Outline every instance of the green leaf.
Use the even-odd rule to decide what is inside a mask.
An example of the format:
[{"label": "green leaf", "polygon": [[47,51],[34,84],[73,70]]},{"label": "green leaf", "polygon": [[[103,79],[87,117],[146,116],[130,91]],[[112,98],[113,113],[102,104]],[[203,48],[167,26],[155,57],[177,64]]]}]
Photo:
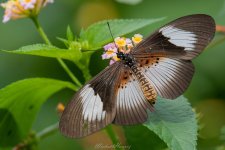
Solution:
[{"label": "green leaf", "polygon": [[[90,26],[84,31],[80,34],[81,40],[82,41],[88,40],[88,50],[94,50],[99,49],[104,45],[112,41],[112,37],[111,37],[109,29],[107,25],[107,20],[106,20],[94,24]],[[163,20],[165,18],[160,18],[158,19],[124,19],[112,20],[108,20],[113,36],[116,37],[121,36],[127,34],[144,27]]]},{"label": "green leaf", "polygon": [[74,35],[69,25],[67,28],[67,38],[69,41],[73,41],[74,39]]},{"label": "green leaf", "polygon": [[131,147],[131,150],[144,150],[148,149],[153,150],[165,150],[166,146],[167,147],[165,143],[154,133],[151,131],[146,127],[142,125],[136,125],[132,126],[125,126],[123,127],[127,143],[127,145]]},{"label": "green leaf", "polygon": [[182,96],[174,100],[167,100],[160,98],[159,97],[155,106],[155,111],[149,113],[149,118],[147,122],[143,124],[157,134],[167,145],[171,150],[192,150],[196,149],[197,131],[197,123],[196,119],[195,114],[192,109],[186,98]]},{"label": "green leaf", "polygon": [[69,47],[70,43],[71,42],[66,39],[58,37],[56,37],[56,39],[63,43],[68,49]]},{"label": "green leaf", "polygon": [[3,52],[19,54],[22,54],[33,55],[46,57],[59,58],[65,59],[73,61],[79,60],[81,56],[80,51],[81,50],[74,50],[76,49],[71,50],[61,49],[54,46],[47,45],[43,44],[35,44],[33,45],[25,46],[17,50],[0,50]]},{"label": "green leaf", "polygon": [[12,146],[19,143],[23,138],[27,137],[30,130],[35,119],[37,113],[44,102],[52,95],[60,90],[65,88],[69,88],[73,90],[78,90],[72,83],[58,80],[43,78],[30,78],[32,79],[27,79],[15,82],[11,84],[0,90],[0,143],[0,147],[5,147]]}]

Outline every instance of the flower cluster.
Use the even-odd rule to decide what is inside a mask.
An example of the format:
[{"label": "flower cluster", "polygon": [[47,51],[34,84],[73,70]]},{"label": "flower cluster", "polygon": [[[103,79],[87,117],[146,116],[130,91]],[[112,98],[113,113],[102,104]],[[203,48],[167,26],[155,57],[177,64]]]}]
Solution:
[{"label": "flower cluster", "polygon": [[117,61],[121,60],[117,57],[117,53],[119,52],[122,52],[126,54],[130,52],[134,46],[135,46],[140,42],[143,40],[143,36],[140,34],[135,34],[132,38],[132,40],[128,38],[123,37],[119,37],[115,38],[113,43],[110,43],[104,46],[104,49],[105,51],[102,56],[102,59],[110,59],[110,65],[111,65]]},{"label": "flower cluster", "polygon": [[8,0],[7,2],[3,3],[1,3],[1,5],[5,10],[4,16],[3,18],[3,22],[5,23],[12,19],[14,20],[17,19],[21,18],[30,17],[38,14],[41,8],[45,6],[46,6],[47,3],[53,3],[53,0]]}]

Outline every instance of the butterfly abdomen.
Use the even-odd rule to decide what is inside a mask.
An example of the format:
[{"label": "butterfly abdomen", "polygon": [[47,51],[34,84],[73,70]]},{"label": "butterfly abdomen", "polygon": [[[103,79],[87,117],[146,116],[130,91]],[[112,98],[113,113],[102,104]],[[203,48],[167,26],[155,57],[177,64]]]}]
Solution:
[{"label": "butterfly abdomen", "polygon": [[151,104],[154,104],[156,99],[157,93],[156,95],[156,91],[152,85],[143,73],[140,67],[137,66],[137,64],[132,56],[133,55],[127,54],[125,54],[120,52],[120,53],[117,54],[117,57],[123,60],[123,61],[125,65],[126,66],[130,67],[133,73],[138,81],[138,82],[145,97]]},{"label": "butterfly abdomen", "polygon": [[156,91],[152,85],[147,79],[145,75],[143,73],[141,69],[141,68],[138,67],[137,64],[133,64],[131,67],[131,69],[135,76],[138,81],[142,91],[146,99],[152,104],[154,104],[156,99],[157,94]]}]

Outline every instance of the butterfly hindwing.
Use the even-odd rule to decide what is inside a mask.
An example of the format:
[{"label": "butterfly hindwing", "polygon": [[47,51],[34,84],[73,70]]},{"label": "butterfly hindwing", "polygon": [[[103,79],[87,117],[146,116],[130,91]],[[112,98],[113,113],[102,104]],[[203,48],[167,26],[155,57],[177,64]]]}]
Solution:
[{"label": "butterfly hindwing", "polygon": [[86,136],[97,131],[101,129],[112,122],[115,117],[116,112],[115,103],[117,93],[116,88],[119,81],[121,72],[120,69],[121,63],[118,62],[108,67],[104,70],[75,94],[73,98],[69,103],[65,109],[61,117],[60,124],[60,129],[63,134],[69,137],[73,137],[77,138]]},{"label": "butterfly hindwing", "polygon": [[[159,96],[170,99],[174,99],[182,94],[188,87],[190,83],[194,73],[194,66],[190,60],[185,60],[173,58],[159,57],[152,57],[151,60],[145,59],[140,60],[142,71],[143,71],[145,75],[152,84],[157,92]],[[146,61],[148,62],[150,63],[146,63]]]},{"label": "butterfly hindwing", "polygon": [[116,99],[116,115],[113,123],[123,125],[128,125],[142,123],[146,121],[148,116],[147,115],[147,109],[152,110],[153,110],[153,108],[151,104],[146,100],[140,87],[140,84],[134,75],[129,67],[123,67],[123,75],[121,75],[120,85],[119,83],[118,90]]}]

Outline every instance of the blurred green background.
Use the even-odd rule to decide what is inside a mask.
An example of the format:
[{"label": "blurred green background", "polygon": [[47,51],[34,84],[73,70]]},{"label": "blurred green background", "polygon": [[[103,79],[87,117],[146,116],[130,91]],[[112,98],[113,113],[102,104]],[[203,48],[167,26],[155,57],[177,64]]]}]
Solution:
[{"label": "blurred green background", "polygon": [[[69,23],[75,34],[79,36],[80,28],[84,28],[97,21],[105,19],[118,18],[152,18],[167,17],[167,19],[153,26],[144,28],[145,29],[137,31],[144,35],[148,35],[163,24],[169,21],[182,16],[191,14],[202,13],[211,15],[215,19],[217,24],[225,25],[225,0],[191,0],[187,1],[183,0],[175,0],[171,1],[159,0],[155,1],[151,0],[142,0],[139,4],[133,5],[122,3],[112,0],[55,0],[55,3],[47,6],[40,14],[40,21],[49,37],[56,46],[63,47],[62,43],[57,40],[56,37],[65,37],[66,28]],[[225,150],[225,141],[220,140],[221,134],[221,129],[225,124],[225,42],[210,49],[206,49],[199,57],[194,60],[196,71],[191,84],[185,95],[189,100],[196,111],[201,113],[200,123],[202,126],[199,134],[198,145],[198,149],[209,150]],[[66,74],[55,59],[45,58],[33,56],[28,56],[0,53],[0,86],[1,88],[15,81],[26,78],[37,77],[49,77],[64,80],[70,80]],[[11,21],[6,24],[0,23],[0,49],[13,50],[25,45],[36,43],[41,43],[42,41],[31,21],[27,19],[20,19],[22,20]],[[64,137],[59,133],[52,135],[40,142],[39,146],[41,150],[47,150],[51,149],[58,150],[65,149],[69,150],[80,149],[94,149],[95,143],[110,143],[110,141],[104,132],[100,132],[88,137],[77,140],[68,139]],[[68,90],[64,90],[50,98],[43,106],[33,127],[34,131],[39,131],[51,124],[53,124],[59,120],[56,110],[56,105],[60,102],[68,101],[74,93]],[[93,56],[91,60],[90,70],[92,75],[96,74],[106,66],[108,62],[102,61],[100,57],[103,51],[99,50]],[[162,149],[166,146],[161,144],[162,142],[152,133],[152,139],[142,139],[147,143],[151,143],[138,147],[140,140],[136,140],[136,145],[135,149]],[[138,136],[140,139],[145,137],[145,128],[139,127],[131,129],[135,132],[131,136]],[[79,79],[83,80],[81,73],[73,64],[67,62],[70,67],[78,77]],[[120,137],[122,143],[126,143],[122,129],[119,127],[115,127]],[[215,39],[219,39],[225,35],[221,34],[217,34]],[[3,16],[3,9],[0,9],[0,16]]]}]

